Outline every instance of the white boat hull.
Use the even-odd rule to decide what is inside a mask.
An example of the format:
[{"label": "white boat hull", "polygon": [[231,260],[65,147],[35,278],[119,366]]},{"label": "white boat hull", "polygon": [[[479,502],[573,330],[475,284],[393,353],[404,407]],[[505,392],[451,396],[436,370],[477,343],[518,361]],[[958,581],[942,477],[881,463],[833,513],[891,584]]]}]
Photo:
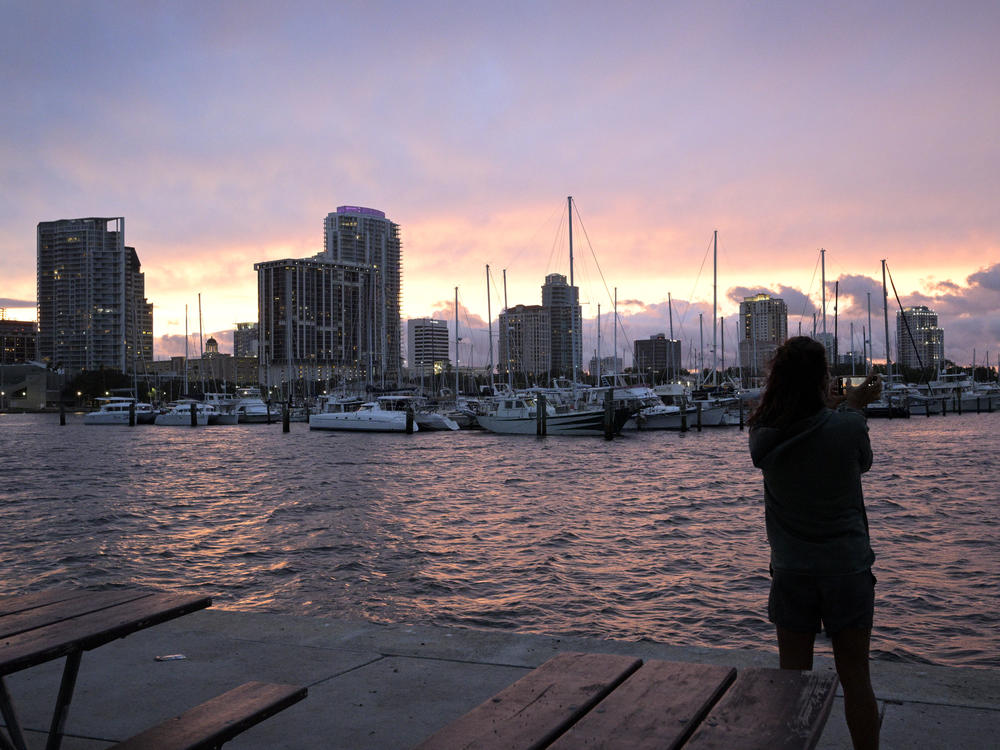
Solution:
[{"label": "white boat hull", "polygon": [[269,416],[266,412],[262,413],[250,412],[252,413],[240,412],[238,415],[238,422],[242,424],[263,424],[271,422],[281,421],[281,412],[272,412]]},{"label": "white boat hull", "polygon": [[[380,412],[373,414],[354,412],[346,413],[323,413],[311,415],[309,419],[309,426],[311,430],[355,431],[370,432],[406,432],[406,414],[401,412]],[[413,432],[418,432],[419,426],[415,421],[412,426]]]},{"label": "white boat hull", "polygon": [[[679,430],[683,428],[681,411],[670,413],[640,414],[628,419],[623,428],[629,430]],[[693,412],[688,414],[687,425],[693,426]]]},{"label": "white boat hull", "polygon": [[128,414],[93,412],[85,415],[83,421],[85,425],[128,425],[129,421]]},{"label": "white boat hull", "polygon": [[[560,414],[549,414],[546,418],[546,434],[552,435],[604,436],[604,410],[587,410]],[[481,415],[476,418],[480,426],[491,432],[502,434],[537,435],[537,421],[534,416],[524,417],[511,417],[487,415]],[[625,420],[621,419],[618,423],[619,427]]]},{"label": "white boat hull", "polygon": [[[190,414],[174,412],[157,415],[154,424],[157,426],[191,426],[191,418]],[[209,416],[204,413],[197,413],[196,418],[197,426],[204,426],[208,425]]]},{"label": "white boat hull", "polygon": [[425,413],[417,412],[415,415],[415,420],[422,430],[439,431],[456,431],[460,429],[459,424],[453,419],[440,413]]}]

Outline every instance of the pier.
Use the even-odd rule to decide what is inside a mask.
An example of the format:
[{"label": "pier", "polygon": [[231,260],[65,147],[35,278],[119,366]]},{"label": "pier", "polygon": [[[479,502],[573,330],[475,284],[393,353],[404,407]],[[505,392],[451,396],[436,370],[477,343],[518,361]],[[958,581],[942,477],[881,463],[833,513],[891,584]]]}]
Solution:
[{"label": "pier", "polygon": [[[410,748],[561,651],[586,651],[633,655],[641,658],[753,667],[777,665],[775,649],[716,649],[644,642],[631,642],[412,625],[380,625],[363,622],[208,609],[133,635],[82,656],[85,663],[68,716],[65,749],[97,750],[250,679],[308,685],[309,697],[225,745],[233,750],[321,749],[326,750],[393,750]],[[992,746],[1000,720],[1000,669],[956,668],[873,660],[873,682],[882,718],[883,748],[983,748]],[[42,747],[52,697],[58,689],[62,663],[54,662],[8,678],[31,747]],[[839,693],[817,748],[824,750],[851,748]],[[832,654],[822,638],[818,640],[816,670],[833,671]],[[155,656],[183,654],[185,658],[156,662]]]}]

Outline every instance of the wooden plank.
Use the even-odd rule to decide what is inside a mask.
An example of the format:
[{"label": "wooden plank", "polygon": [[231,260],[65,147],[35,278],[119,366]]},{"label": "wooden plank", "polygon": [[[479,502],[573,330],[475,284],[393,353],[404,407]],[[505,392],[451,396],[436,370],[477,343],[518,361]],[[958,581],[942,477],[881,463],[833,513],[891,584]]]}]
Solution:
[{"label": "wooden plank", "polygon": [[831,708],[837,683],[836,675],[808,671],[765,669],[748,669],[740,672],[734,684],[709,714],[685,747],[697,750],[717,750],[737,747],[746,750],[812,750],[818,741]]},{"label": "wooden plank", "polygon": [[523,750],[545,747],[607,695],[641,665],[641,660],[633,657],[606,654],[564,653],[554,657],[513,684],[433,735],[419,746],[420,750],[477,750],[517,748]]},{"label": "wooden plank", "polygon": [[249,728],[306,697],[307,689],[303,687],[259,682],[250,682],[229,691],[114,746],[111,750],[206,750],[217,747]]},{"label": "wooden plank", "polygon": [[61,586],[36,592],[0,597],[0,618],[19,612],[73,598],[83,597],[94,592],[81,589],[73,589]]},{"label": "wooden plank", "polygon": [[0,620],[0,637],[7,637],[52,624],[151,595],[152,591],[128,590],[110,590],[101,592],[93,591],[82,591],[76,596],[59,599],[3,616]]},{"label": "wooden plank", "polygon": [[66,655],[74,650],[88,650],[137,631],[209,606],[212,598],[193,595],[156,593],[131,601],[13,636],[0,642],[0,675],[7,674]]},{"label": "wooden plank", "polygon": [[736,670],[730,667],[649,660],[564,734],[551,746],[552,750],[573,750],[577,748],[601,748],[605,750],[667,750],[681,747],[715,703],[736,678]]}]

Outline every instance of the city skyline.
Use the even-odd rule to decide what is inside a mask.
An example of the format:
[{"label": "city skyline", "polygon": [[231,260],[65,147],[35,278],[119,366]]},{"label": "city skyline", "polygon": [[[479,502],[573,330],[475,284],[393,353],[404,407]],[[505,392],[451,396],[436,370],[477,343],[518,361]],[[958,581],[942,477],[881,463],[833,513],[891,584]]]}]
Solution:
[{"label": "city skyline", "polygon": [[[743,297],[765,292],[787,300],[790,333],[809,328],[819,302],[818,248],[826,248],[828,329],[838,280],[842,339],[848,323],[866,321],[866,293],[872,292],[875,357],[881,358],[881,258],[887,258],[903,306],[926,305],[936,311],[947,334],[945,357],[964,363],[1000,352],[1000,219],[992,206],[998,193],[999,55],[992,41],[1000,19],[994,3],[967,2],[946,7],[920,2],[811,8],[792,4],[635,4],[627,12],[559,3],[408,7],[375,3],[337,7],[295,2],[279,11],[257,3],[147,7],[45,3],[5,7],[3,84],[11,111],[0,127],[0,168],[8,199],[0,211],[0,303],[13,319],[35,318],[35,227],[39,222],[86,216],[126,216],[153,305],[157,358],[183,351],[184,309],[202,295],[206,337],[257,318],[255,263],[312,256],[323,250],[322,218],[342,204],[378,207],[400,224],[403,244],[402,317],[454,319],[454,288],[459,286],[460,326],[486,331],[486,263],[496,273],[490,299],[494,330],[502,304],[500,271],[507,268],[508,304],[535,304],[545,275],[568,272],[565,197],[573,194],[576,274],[584,317],[583,361],[590,360],[597,303],[607,317],[617,287],[625,339],[668,333],[667,293],[675,300],[675,338],[698,340],[698,313],[712,319],[711,238],[719,230],[719,304],[729,327]],[[899,310],[890,287],[890,319]]]}]

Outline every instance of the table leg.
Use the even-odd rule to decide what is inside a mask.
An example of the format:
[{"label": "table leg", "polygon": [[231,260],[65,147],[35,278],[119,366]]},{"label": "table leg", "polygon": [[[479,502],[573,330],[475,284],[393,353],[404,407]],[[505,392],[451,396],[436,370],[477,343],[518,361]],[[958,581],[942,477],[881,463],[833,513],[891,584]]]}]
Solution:
[{"label": "table leg", "polygon": [[82,652],[78,650],[72,652],[67,655],[59,691],[46,746],[46,750],[59,750],[61,743],[66,720],[75,685],[81,659]]},{"label": "table leg", "polygon": [[0,732],[0,749],[5,750],[26,750],[26,743],[4,678],[0,675],[0,708],[6,725],[10,740]]}]

